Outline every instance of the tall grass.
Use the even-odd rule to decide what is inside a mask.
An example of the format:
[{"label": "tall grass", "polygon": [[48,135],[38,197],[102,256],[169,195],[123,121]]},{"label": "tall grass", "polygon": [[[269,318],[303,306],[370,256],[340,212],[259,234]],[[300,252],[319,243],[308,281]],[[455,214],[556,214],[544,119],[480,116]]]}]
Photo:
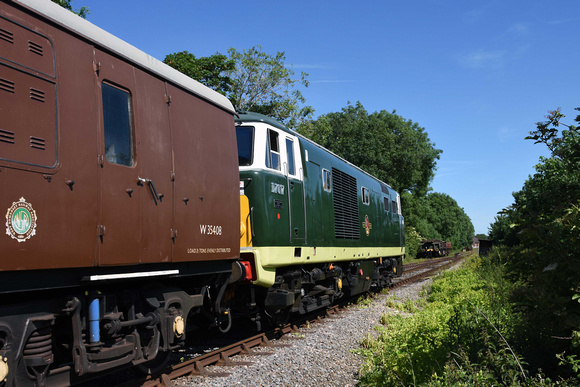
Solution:
[{"label": "tall grass", "polygon": [[[449,271],[435,279],[427,293],[426,301],[418,308],[405,307],[405,312],[382,316],[378,336],[375,340],[369,336],[363,340],[359,353],[367,357],[361,371],[360,385],[367,386],[436,386],[459,385],[471,386],[522,385],[573,385],[574,381],[552,381],[543,377],[541,373],[531,377],[526,370],[526,364],[513,344],[521,317],[509,299],[516,284],[506,281],[501,256],[497,255],[490,259],[483,259],[476,256],[472,257],[457,270]],[[573,366],[575,359],[561,359]]]}]

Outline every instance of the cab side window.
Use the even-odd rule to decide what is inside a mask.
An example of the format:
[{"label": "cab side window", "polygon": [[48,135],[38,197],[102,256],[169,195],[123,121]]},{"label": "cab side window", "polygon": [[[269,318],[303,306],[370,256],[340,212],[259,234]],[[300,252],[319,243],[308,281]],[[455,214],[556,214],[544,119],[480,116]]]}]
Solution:
[{"label": "cab side window", "polygon": [[294,142],[292,139],[288,138],[286,140],[286,147],[288,162],[288,173],[291,175],[295,175],[295,164],[294,151],[294,147],[293,149]]},{"label": "cab side window", "polygon": [[362,203],[365,205],[369,205],[370,203],[370,199],[369,192],[368,188],[364,187],[362,187],[361,190],[362,199]]},{"label": "cab side window", "polygon": [[322,169],[322,177],[323,187],[324,191],[329,192],[331,192],[331,175],[330,171],[326,169]]},{"label": "cab side window", "polygon": [[280,152],[278,138],[278,133],[274,131],[269,129],[268,131],[267,142],[266,165],[269,168],[273,169],[280,170]]},{"label": "cab side window", "polygon": [[254,127],[238,126],[236,129],[237,144],[238,154],[238,160],[239,166],[248,166],[252,165],[253,161],[253,155],[254,133]]},{"label": "cab side window", "polygon": [[104,119],[105,157],[109,163],[126,166],[132,166],[134,162],[133,130],[131,102],[131,96],[128,91],[103,82],[102,87],[103,113]]}]

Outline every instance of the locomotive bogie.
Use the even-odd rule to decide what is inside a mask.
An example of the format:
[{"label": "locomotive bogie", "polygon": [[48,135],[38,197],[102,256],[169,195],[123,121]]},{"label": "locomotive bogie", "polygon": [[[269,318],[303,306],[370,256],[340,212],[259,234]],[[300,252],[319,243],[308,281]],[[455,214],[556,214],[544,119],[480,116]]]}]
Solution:
[{"label": "locomotive bogie", "polygon": [[9,370],[7,385],[49,381],[54,385],[80,382],[106,371],[122,367],[149,363],[168,354],[170,350],[180,347],[186,338],[187,333],[185,328],[189,320],[202,313],[207,298],[218,297],[214,284],[226,284],[232,269],[223,265],[206,268],[206,274],[201,270],[195,270],[197,275],[183,278],[173,277],[170,283],[163,280],[142,279],[129,282],[116,280],[101,281],[83,289],[52,290],[41,293],[21,293],[12,297],[10,302],[4,301],[0,307],[0,352]]}]

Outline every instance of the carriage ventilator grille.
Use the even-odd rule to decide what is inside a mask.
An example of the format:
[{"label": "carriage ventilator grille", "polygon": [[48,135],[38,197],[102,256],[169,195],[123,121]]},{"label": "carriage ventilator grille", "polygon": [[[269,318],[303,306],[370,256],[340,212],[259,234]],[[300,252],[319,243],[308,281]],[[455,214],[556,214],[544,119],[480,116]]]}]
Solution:
[{"label": "carriage ventilator grille", "polygon": [[357,185],[356,178],[353,177],[335,168],[332,168],[332,182],[335,226],[335,237],[339,239],[360,239],[360,227],[358,206]]}]

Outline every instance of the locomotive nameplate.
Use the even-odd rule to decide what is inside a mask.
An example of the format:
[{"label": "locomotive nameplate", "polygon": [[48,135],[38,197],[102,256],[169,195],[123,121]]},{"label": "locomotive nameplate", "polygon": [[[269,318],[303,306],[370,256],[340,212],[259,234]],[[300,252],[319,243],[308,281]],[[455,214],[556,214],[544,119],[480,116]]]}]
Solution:
[{"label": "locomotive nameplate", "polygon": [[25,199],[21,197],[18,202],[13,202],[12,206],[9,208],[6,214],[6,234],[19,242],[24,242],[36,234],[36,228],[37,218],[36,213],[30,203],[27,203]]}]

